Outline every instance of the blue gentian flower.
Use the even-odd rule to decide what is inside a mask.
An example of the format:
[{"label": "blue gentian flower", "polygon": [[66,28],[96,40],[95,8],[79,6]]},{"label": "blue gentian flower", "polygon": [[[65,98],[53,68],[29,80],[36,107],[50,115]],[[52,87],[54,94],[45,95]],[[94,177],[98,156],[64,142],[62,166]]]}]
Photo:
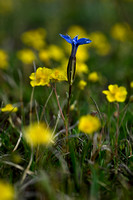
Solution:
[{"label": "blue gentian flower", "polygon": [[72,49],[71,56],[74,57],[76,56],[76,52],[79,45],[88,44],[92,42],[90,39],[84,38],[78,39],[78,36],[75,36],[72,40],[71,37],[68,35],[64,35],[60,34],[60,36],[66,40],[67,42],[72,44]]},{"label": "blue gentian flower", "polygon": [[69,84],[70,85],[72,85],[74,80],[76,68],[76,55],[77,49],[79,45],[88,44],[93,41],[89,40],[91,39],[84,38],[78,39],[78,36],[76,36],[72,39],[69,35],[64,35],[60,34],[61,37],[65,39],[68,43],[72,44],[72,49],[68,64],[67,71],[67,76]]}]

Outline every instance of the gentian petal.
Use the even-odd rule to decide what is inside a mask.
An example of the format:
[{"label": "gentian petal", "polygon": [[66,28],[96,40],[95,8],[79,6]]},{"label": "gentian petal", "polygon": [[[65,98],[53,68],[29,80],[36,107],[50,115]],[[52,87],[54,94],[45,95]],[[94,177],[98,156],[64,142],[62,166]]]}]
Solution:
[{"label": "gentian petal", "polygon": [[82,38],[77,41],[77,45],[81,45],[90,43],[93,42],[89,39],[85,38]]},{"label": "gentian petal", "polygon": [[72,39],[74,44],[76,45],[78,40],[78,35],[76,36]]},{"label": "gentian petal", "polygon": [[62,38],[64,38],[67,42],[72,44],[73,41],[69,35],[65,35],[59,34]]}]

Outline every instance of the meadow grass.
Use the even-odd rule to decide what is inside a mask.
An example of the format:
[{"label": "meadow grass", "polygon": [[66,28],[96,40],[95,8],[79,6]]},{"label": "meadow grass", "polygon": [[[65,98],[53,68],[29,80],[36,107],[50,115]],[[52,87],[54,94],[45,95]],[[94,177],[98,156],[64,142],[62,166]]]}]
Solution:
[{"label": "meadow grass", "polygon": [[[99,199],[128,199],[132,198],[132,160],[132,104],[128,98],[126,103],[107,102],[104,95],[102,97],[102,103],[96,101],[102,92],[100,86],[89,85],[89,93],[87,88],[80,90],[77,83],[78,76],[73,85],[70,106],[76,100],[77,102],[74,108],[70,109],[69,120],[68,135],[67,137],[64,121],[67,117],[67,97],[68,83],[60,82],[56,84],[56,94],[52,87],[47,87],[23,88],[22,101],[18,104],[19,112],[12,112],[13,110],[6,112],[1,112],[1,177],[14,185],[16,193],[16,199]],[[25,126],[32,122],[38,121],[39,123],[40,119],[53,129],[52,132],[54,139],[54,143],[49,146],[35,146],[34,148],[27,143],[25,139],[23,130]],[[99,118],[101,125],[99,130],[88,135],[78,129],[79,120],[81,115],[89,113]],[[28,99],[24,94],[30,91]],[[39,131],[36,132],[37,137],[41,137]],[[65,119],[62,119],[62,112],[63,114]],[[23,100],[27,98],[27,103]],[[96,93],[96,88],[98,88]]]}]

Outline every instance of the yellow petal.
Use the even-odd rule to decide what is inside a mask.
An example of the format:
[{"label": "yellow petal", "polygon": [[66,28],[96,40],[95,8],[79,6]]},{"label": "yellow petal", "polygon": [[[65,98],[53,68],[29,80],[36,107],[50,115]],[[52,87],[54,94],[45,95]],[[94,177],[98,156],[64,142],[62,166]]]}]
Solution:
[{"label": "yellow petal", "polygon": [[108,88],[111,93],[115,93],[118,89],[118,85],[116,84],[114,85],[109,85]]}]

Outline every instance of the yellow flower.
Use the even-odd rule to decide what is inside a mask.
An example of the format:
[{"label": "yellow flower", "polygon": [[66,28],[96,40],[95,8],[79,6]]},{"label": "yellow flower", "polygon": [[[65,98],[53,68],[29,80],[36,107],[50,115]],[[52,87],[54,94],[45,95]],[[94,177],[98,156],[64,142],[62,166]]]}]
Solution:
[{"label": "yellow flower", "polygon": [[52,74],[50,75],[50,79],[52,79],[60,81],[65,81],[66,80],[67,82],[67,74],[66,70],[63,70],[59,68],[54,69],[52,70]]},{"label": "yellow flower", "polygon": [[50,45],[48,49],[49,55],[49,57],[56,61],[60,61],[62,58],[63,60],[64,54],[61,48],[55,45]]},{"label": "yellow flower", "polygon": [[14,200],[15,196],[15,192],[13,186],[8,183],[7,183],[2,180],[0,180],[0,200]]},{"label": "yellow flower", "polygon": [[31,145],[35,146],[34,147],[38,145],[47,145],[53,142],[52,139],[52,132],[49,127],[47,127],[45,123],[34,123],[32,124],[27,127],[25,127],[23,133],[24,131],[24,136],[28,144],[29,143]]},{"label": "yellow flower", "polygon": [[50,59],[52,59],[56,61],[60,61],[64,58],[64,54],[61,48],[55,45],[50,45],[48,49],[44,49],[40,50],[39,54],[39,58],[43,61],[49,63]]},{"label": "yellow flower", "polygon": [[31,74],[29,77],[31,80],[30,84],[31,84],[32,87],[38,86],[42,86],[47,85],[49,84],[52,72],[52,70],[44,67],[43,68],[39,67],[36,71],[36,72]]},{"label": "yellow flower", "polygon": [[97,31],[98,32],[94,32],[89,35],[89,36],[93,42],[89,45],[91,46],[92,45],[96,50],[97,54],[99,54],[101,56],[105,56],[109,54],[111,49],[111,47],[105,35],[101,32]]},{"label": "yellow flower", "polygon": [[111,32],[112,37],[118,40],[123,41],[127,40],[129,32],[129,26],[126,24],[116,23],[118,24],[116,24],[112,27]]},{"label": "yellow flower", "polygon": [[4,50],[0,49],[0,68],[5,69],[8,67],[8,56],[6,52]]},{"label": "yellow flower", "polygon": [[80,47],[79,45],[79,47],[76,54],[77,61],[82,62],[84,62],[88,60],[90,55],[89,56],[88,48],[87,50],[88,46],[81,45]]},{"label": "yellow flower", "polygon": [[76,72],[79,76],[80,75],[83,73],[87,74],[89,71],[87,64],[83,63],[85,62],[79,62],[77,59],[76,68]]},{"label": "yellow flower", "polygon": [[69,36],[70,35],[73,39],[76,35],[79,35],[81,37],[88,38],[88,36],[86,32],[82,27],[77,25],[74,25],[70,27],[67,32]]},{"label": "yellow flower", "polygon": [[0,109],[2,112],[17,112],[18,110],[18,108],[13,106],[12,104],[7,104],[6,106]]},{"label": "yellow flower", "polygon": [[24,49],[17,52],[17,54],[18,58],[25,64],[32,64],[33,62],[36,58],[36,57],[33,51],[29,49]]},{"label": "yellow flower", "polygon": [[116,85],[109,85],[108,88],[110,90],[104,90],[103,93],[105,94],[108,101],[111,102],[117,101],[118,102],[124,102],[126,98],[127,94],[126,88],[122,86],[121,87],[117,87],[119,86],[115,84]]},{"label": "yellow flower", "polygon": [[80,80],[79,84],[78,85],[81,90],[85,90],[84,89],[87,84],[87,82],[83,80]]},{"label": "yellow flower", "polygon": [[132,89],[133,87],[133,81],[131,81],[130,86]]},{"label": "yellow flower", "polygon": [[38,50],[42,49],[45,45],[45,41],[44,41],[46,34],[46,33],[45,29],[41,28],[34,30],[32,30],[28,31],[22,34],[21,38],[23,43],[27,44],[27,45],[32,47]]},{"label": "yellow flower", "polygon": [[95,116],[90,115],[88,114],[89,115],[83,116],[79,119],[79,123],[78,128],[81,132],[82,131],[87,134],[91,134],[99,129],[101,125],[99,119]]},{"label": "yellow flower", "polygon": [[31,84],[32,87],[39,86],[49,85],[51,79],[55,80],[62,81],[66,80],[67,82],[67,74],[66,70],[60,68],[50,69],[43,67],[44,68],[39,67],[36,72],[31,74],[29,77],[31,80],[30,84]]},{"label": "yellow flower", "polygon": [[100,81],[98,80],[100,79],[98,73],[94,71],[95,72],[91,72],[88,76],[89,81],[94,82]]},{"label": "yellow flower", "polygon": [[47,63],[49,63],[50,60],[50,56],[48,50],[42,49],[41,51],[40,49],[39,56],[40,60],[43,61]]}]

